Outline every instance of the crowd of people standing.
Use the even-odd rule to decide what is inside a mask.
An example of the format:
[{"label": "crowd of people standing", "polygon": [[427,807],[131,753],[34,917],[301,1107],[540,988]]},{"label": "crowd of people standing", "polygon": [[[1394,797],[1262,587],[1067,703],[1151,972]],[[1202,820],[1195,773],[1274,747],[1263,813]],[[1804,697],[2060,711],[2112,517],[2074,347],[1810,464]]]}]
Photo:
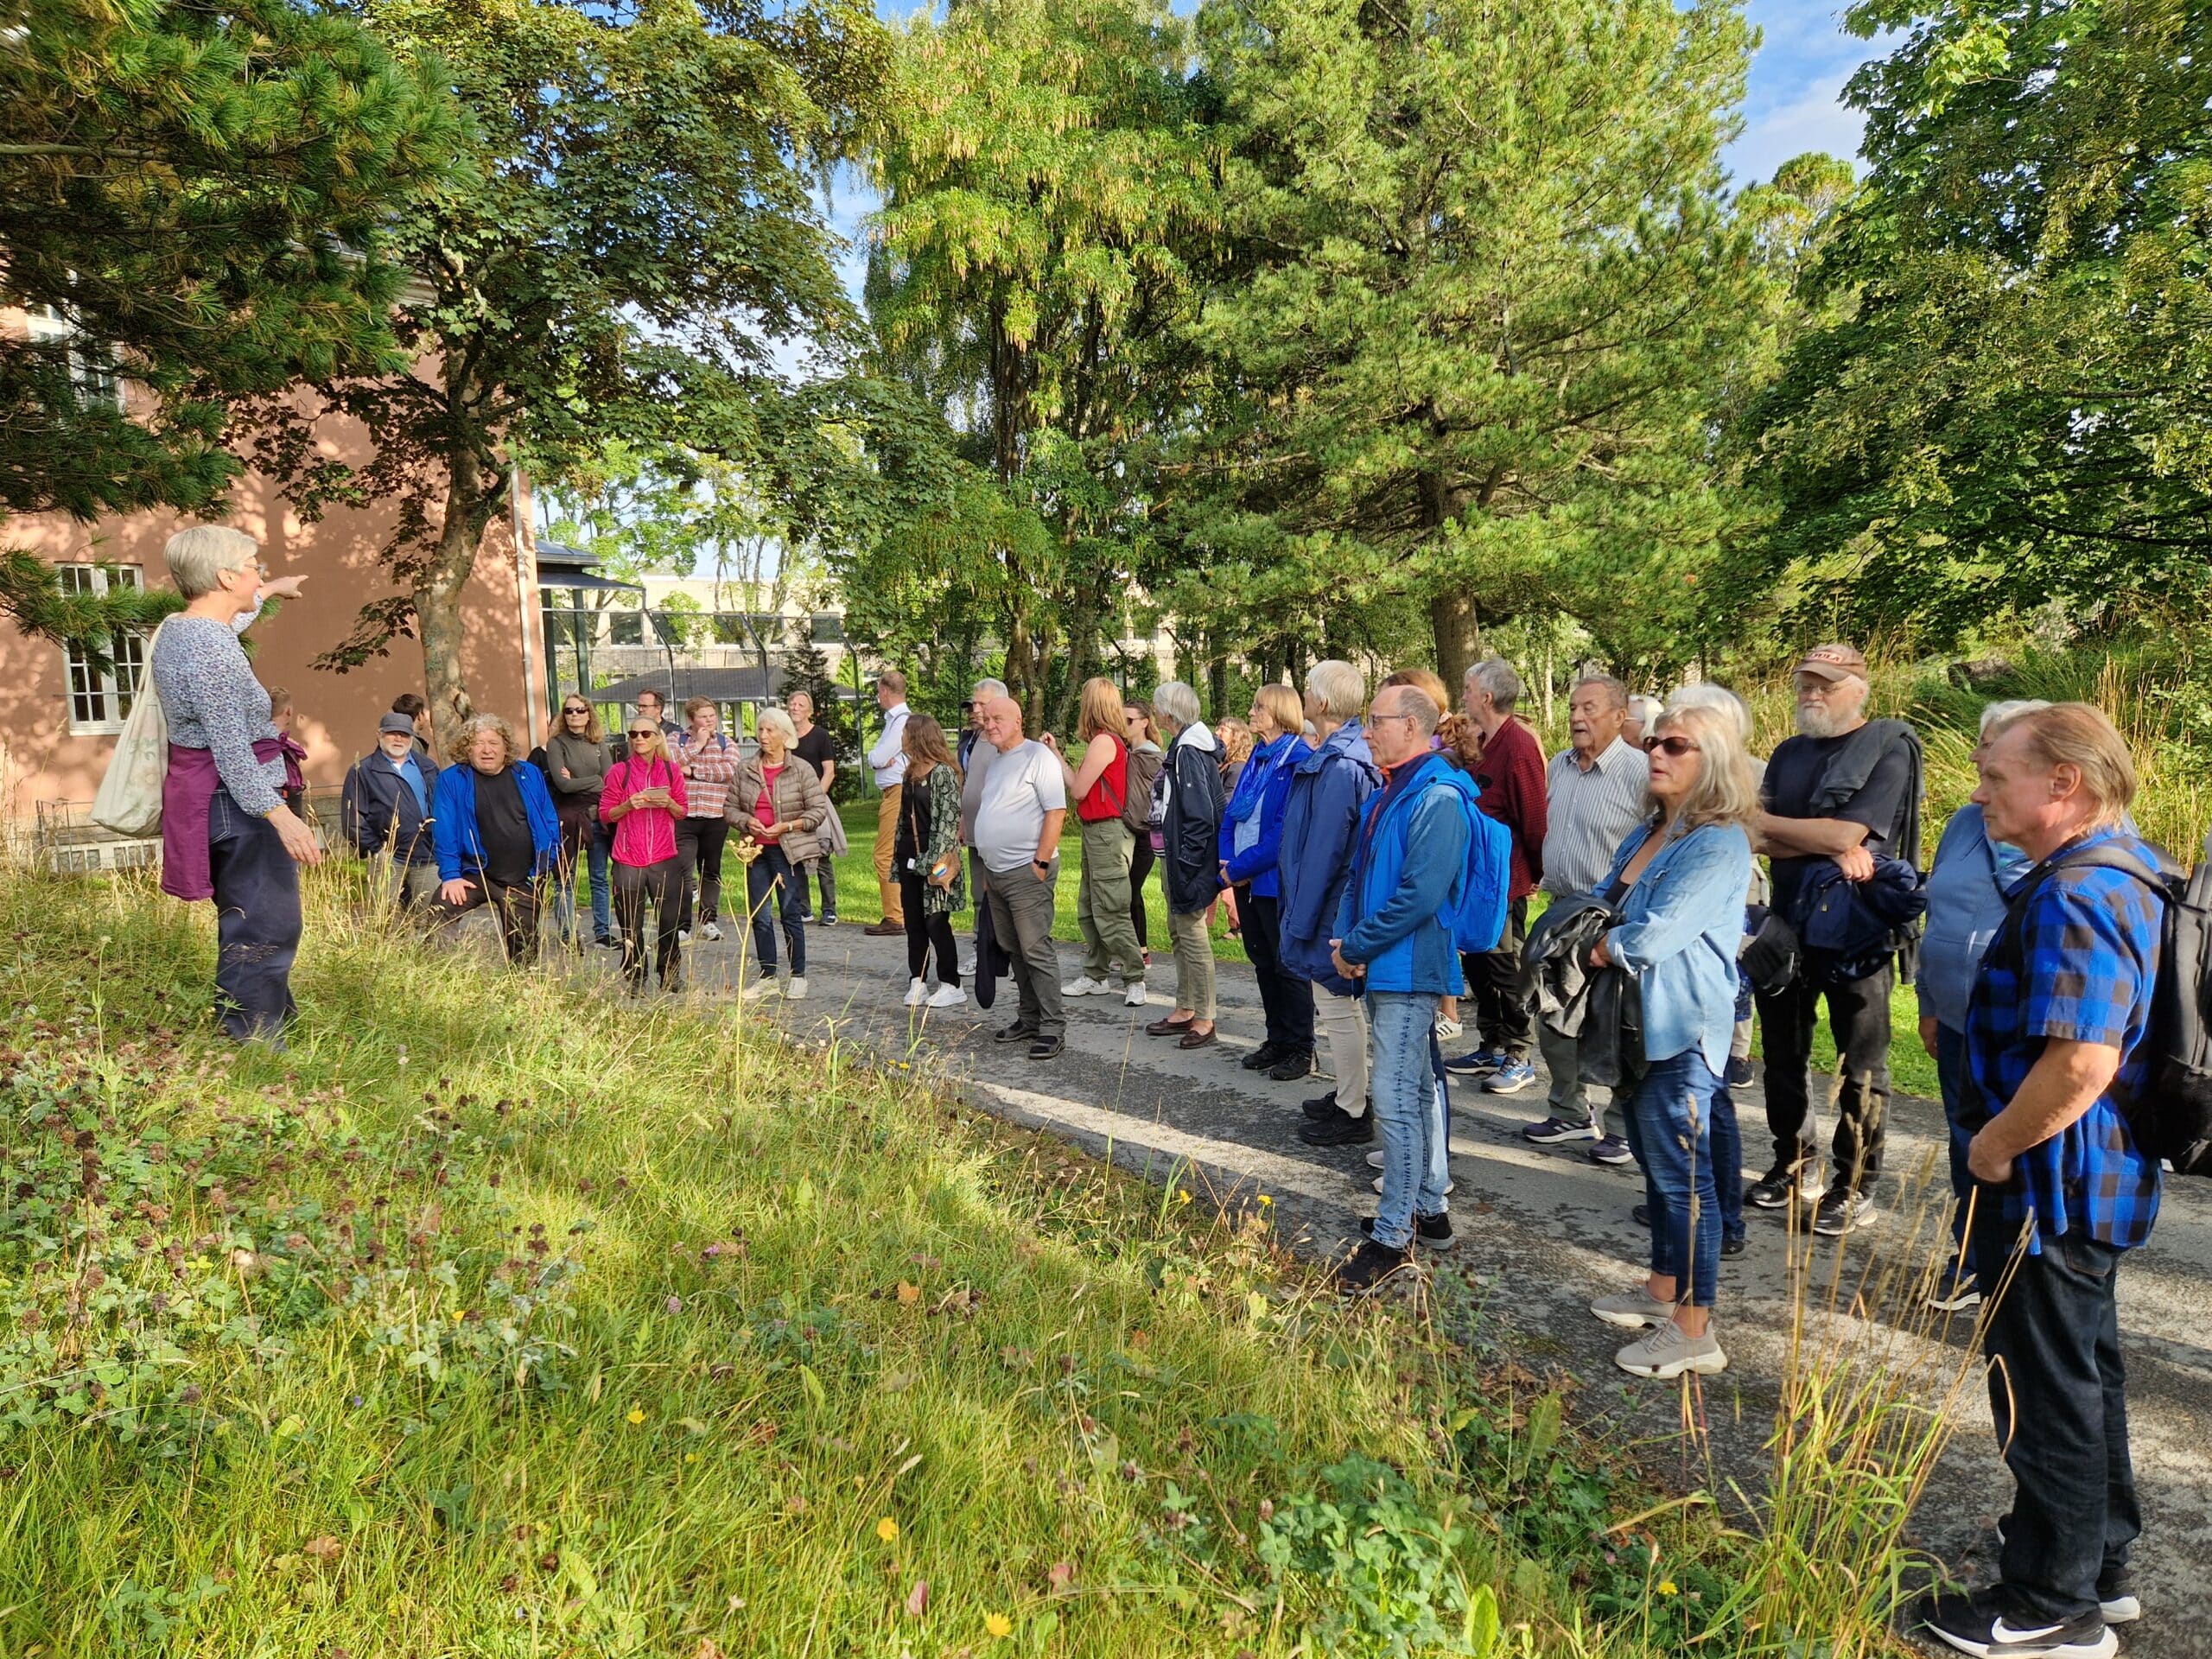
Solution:
[{"label": "crowd of people standing", "polygon": [[[1723,1370],[1717,1294],[1745,1214],[1810,1203],[1813,1231],[1838,1237],[1874,1218],[1889,1096],[1890,1001],[1901,962],[1919,957],[1920,1036],[1936,1061],[1951,1135],[1956,1249],[1933,1299],[1952,1311],[1986,1300],[1993,1411],[2015,1485],[1994,1586],[1924,1603],[1920,1623],[1962,1652],[2105,1656],[2135,1606],[2126,1567],[2139,1530],[2114,1295],[2119,1267],[2156,1221],[2161,1171],[2131,1132],[2161,953],[2162,856],[2133,831],[2133,764],[2111,721],[2089,704],[2002,703],[1984,712],[1974,798],[1945,825],[1929,876],[1918,872],[1923,759],[1909,723],[1867,718],[1868,666],[1852,646],[1818,646],[1796,669],[1796,730],[1760,765],[1742,701],[1702,683],[1643,709],[1617,678],[1592,672],[1572,687],[1567,747],[1548,760],[1518,711],[1519,677],[1495,658],[1468,671],[1454,711],[1426,670],[1391,675],[1373,693],[1349,663],[1316,664],[1301,690],[1268,684],[1227,733],[1205,723],[1194,688],[1172,680],[1140,702],[1103,678],[1082,688],[1079,760],[1026,734],[1021,708],[996,681],[977,685],[957,745],[884,673],[881,734],[865,755],[878,787],[879,933],[906,938],[909,1006],[959,1007],[970,967],[950,927],[971,892],[982,899],[976,947],[1006,953],[1019,1006],[995,1038],[1046,1063],[1065,1052],[1070,1000],[1149,996],[1143,880],[1159,868],[1173,948],[1173,1005],[1143,1030],[1188,1051],[1219,1042],[1211,917],[1225,902],[1254,961],[1267,1037],[1244,1063],[1283,1083],[1309,1077],[1324,1052],[1334,1087],[1304,1103],[1300,1137],[1319,1147],[1376,1142],[1381,1201],[1336,1281],[1362,1293],[1405,1269],[1417,1247],[1451,1248],[1447,1077],[1510,1096],[1548,1072],[1547,1116],[1524,1135],[1642,1168],[1647,1273],[1590,1301],[1595,1318],[1636,1332],[1616,1362],[1654,1379]],[[744,994],[805,996],[807,874],[833,923],[835,815],[811,711],[763,710],[750,753],[695,699],[679,728],[648,693],[616,746],[581,698],[533,758],[496,714],[465,721],[442,767],[429,753],[420,699],[401,699],[346,781],[344,824],[390,902],[436,929],[489,908],[512,961],[536,957],[546,897],[565,936],[581,935],[580,881],[633,990],[680,982],[683,932],[719,933],[721,854],[741,837],[757,976]],[[218,906],[216,1015],[232,1038],[282,1046],[301,929],[297,868],[322,855],[298,811],[300,750],[237,639],[273,591],[250,537],[203,526],[171,539],[168,563],[187,604],[155,639],[149,663],[170,745],[162,813],[164,890]],[[1732,1089],[1748,1082],[1749,1002],[1762,1030],[1770,1163],[1747,1187]],[[1070,801],[1081,847],[1082,971],[1064,982],[1052,928]],[[1826,1169],[1814,1134],[1809,1059],[1825,1013],[1840,1073]]]}]

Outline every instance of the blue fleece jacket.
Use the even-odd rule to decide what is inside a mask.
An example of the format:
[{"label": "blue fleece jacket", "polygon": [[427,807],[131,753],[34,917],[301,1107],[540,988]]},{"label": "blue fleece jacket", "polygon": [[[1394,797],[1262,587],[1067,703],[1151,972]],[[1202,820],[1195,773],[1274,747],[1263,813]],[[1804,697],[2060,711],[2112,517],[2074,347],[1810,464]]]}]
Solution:
[{"label": "blue fleece jacket", "polygon": [[[458,880],[481,871],[485,857],[477,817],[474,766],[465,762],[445,768],[437,777],[434,801],[434,838],[441,881]],[[560,826],[550,791],[540,770],[527,761],[515,761],[512,766],[530,829],[535,854],[534,874],[543,874],[553,868],[560,849]]]},{"label": "blue fleece jacket", "polygon": [[[1283,814],[1294,767],[1313,752],[1297,734],[1285,734],[1252,750],[1226,808],[1218,838],[1219,855],[1227,867],[1231,886],[1249,883],[1254,896],[1269,898],[1281,896],[1277,866],[1283,825]],[[1256,831],[1243,851],[1236,850],[1241,829],[1255,824]]]},{"label": "blue fleece jacket", "polygon": [[1402,764],[1367,804],[1338,916],[1338,933],[1345,961],[1364,965],[1366,990],[1458,995],[1465,987],[1450,926],[1465,888],[1468,842],[1475,830],[1478,791],[1471,778],[1434,751]]},{"label": "blue fleece jacket", "polygon": [[[1736,953],[1742,937],[1743,898],[1752,874],[1751,846],[1744,830],[1732,825],[1707,824],[1678,836],[1657,854],[1624,897],[1622,922],[1605,936],[1611,960],[1635,976],[1641,996],[1645,1059],[1654,1065],[1698,1047],[1716,1077],[1726,1070],[1733,1033],[1738,984]],[[1608,888],[1654,830],[1649,821],[1635,826],[1623,840],[1604,884]]]},{"label": "blue fleece jacket", "polygon": [[1359,721],[1352,720],[1333,732],[1311,754],[1291,767],[1281,826],[1277,863],[1281,960],[1287,969],[1338,995],[1355,995],[1359,985],[1336,974],[1328,950],[1349,871],[1363,808],[1381,781]]}]

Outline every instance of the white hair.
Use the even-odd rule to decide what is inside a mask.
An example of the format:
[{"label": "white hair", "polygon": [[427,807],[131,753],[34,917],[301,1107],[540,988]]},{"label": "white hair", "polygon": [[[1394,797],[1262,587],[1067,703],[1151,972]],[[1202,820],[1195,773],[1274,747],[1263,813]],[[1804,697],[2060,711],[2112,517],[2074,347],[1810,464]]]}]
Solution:
[{"label": "white hair", "polygon": [[1994,732],[2024,715],[2046,709],[2053,706],[2048,699],[2019,699],[1995,702],[1986,706],[1980,715],[1978,735],[1984,741],[1989,741]]},{"label": "white hair", "polygon": [[1364,678],[1352,664],[1340,659],[1326,659],[1314,664],[1306,676],[1305,688],[1306,695],[1319,703],[1326,717],[1344,722],[1357,717],[1367,701]]},{"label": "white hair", "polygon": [[1752,722],[1749,708],[1739,696],[1724,686],[1707,681],[1688,683],[1674,691],[1669,705],[1670,709],[1707,709],[1728,715],[1734,723],[1738,743],[1748,747],[1752,737]]},{"label": "white hair", "polygon": [[1201,717],[1200,703],[1196,690],[1186,683],[1172,680],[1160,684],[1154,692],[1152,702],[1156,712],[1176,724],[1179,728],[1197,724]]},{"label": "white hair", "polygon": [[1465,681],[1488,693],[1494,706],[1502,713],[1510,712],[1523,691],[1522,682],[1510,664],[1501,658],[1491,658],[1473,665],[1465,672]]},{"label": "white hair", "polygon": [[164,557],[172,579],[188,601],[215,590],[221,573],[241,569],[257,559],[259,543],[245,533],[226,526],[194,525],[174,534],[166,543]]},{"label": "white hair", "polygon": [[1004,682],[996,678],[985,678],[976,682],[971,698],[976,702],[987,702],[992,699],[1010,696],[1009,689]]},{"label": "white hair", "polygon": [[1647,734],[1650,731],[1663,711],[1662,705],[1654,697],[1639,695],[1628,698],[1628,716]]},{"label": "white hair", "polygon": [[775,729],[782,734],[787,747],[797,744],[798,739],[795,724],[786,712],[780,709],[768,708],[760,710],[756,718],[756,730]]}]

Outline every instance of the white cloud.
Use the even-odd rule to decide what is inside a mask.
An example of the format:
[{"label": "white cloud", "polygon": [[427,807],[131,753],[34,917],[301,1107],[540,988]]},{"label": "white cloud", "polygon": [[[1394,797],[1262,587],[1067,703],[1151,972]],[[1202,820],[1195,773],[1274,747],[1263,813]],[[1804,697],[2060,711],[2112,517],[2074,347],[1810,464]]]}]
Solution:
[{"label": "white cloud", "polygon": [[1809,151],[1820,151],[1855,160],[1863,133],[1864,118],[1841,102],[1841,93],[1852,71],[1844,70],[1820,78],[1794,99],[1765,110],[1752,118],[1724,154],[1723,162],[1740,187],[1769,180],[1784,162]]}]

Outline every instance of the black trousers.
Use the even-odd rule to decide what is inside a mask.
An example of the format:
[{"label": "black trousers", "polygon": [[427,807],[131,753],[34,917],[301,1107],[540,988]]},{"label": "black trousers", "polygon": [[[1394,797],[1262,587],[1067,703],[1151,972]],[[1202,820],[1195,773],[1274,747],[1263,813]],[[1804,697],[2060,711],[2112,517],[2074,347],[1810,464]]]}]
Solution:
[{"label": "black trousers", "polygon": [[1135,832],[1130,872],[1131,918],[1140,949],[1148,949],[1144,882],[1155,863],[1155,855],[1150,844],[1150,835],[1147,830]]},{"label": "black trousers", "polygon": [[957,948],[949,913],[925,914],[925,885],[918,873],[908,870],[899,873],[910,978],[924,977],[930,950],[934,948],[937,957],[937,975],[940,983],[957,988],[961,983]]},{"label": "black trousers", "polygon": [[652,956],[652,970],[657,982],[666,989],[677,989],[680,980],[679,931],[681,894],[685,891],[683,860],[677,855],[643,867],[615,862],[613,874],[614,914],[623,941],[623,971],[632,992],[644,988],[647,971],[645,935],[645,908],[650,900],[657,917]]},{"label": "black trousers", "polygon": [[1314,1008],[1312,983],[1283,969],[1281,959],[1280,900],[1276,897],[1255,895],[1248,883],[1235,889],[1244,945],[1254,967],[1264,1013],[1267,1041],[1294,1051],[1311,1053],[1314,1046]]},{"label": "black trousers", "polygon": [[1474,1007],[1473,1026],[1481,1047],[1503,1052],[1511,1060],[1526,1061],[1535,1039],[1535,1017],[1532,1005],[1522,998],[1518,989],[1522,946],[1528,931],[1529,901],[1526,897],[1510,901],[1505,931],[1497,949],[1480,955],[1462,953],[1462,966]]},{"label": "black trousers", "polygon": [[476,908],[491,905],[499,922],[506,959],[512,964],[535,963],[539,955],[540,882],[534,877],[521,882],[504,882],[493,878],[480,868],[464,873],[470,885],[467,895],[459,905],[449,904],[441,896],[434,897],[423,911],[428,928],[433,933],[449,926]]},{"label": "black trousers", "polygon": [[213,898],[218,912],[218,949],[214,1007],[224,1033],[237,1040],[278,1039],[296,1014],[288,978],[303,932],[297,866],[286,851],[273,824],[245,812],[219,785],[210,802],[209,844]]},{"label": "black trousers", "polygon": [[1832,1035],[1843,1065],[1832,1147],[1835,1181],[1858,1191],[1873,1183],[1879,1173],[1890,1082],[1891,999],[1894,966],[1887,961],[1872,975],[1825,990],[1802,976],[1779,992],[1756,995],[1764,1045],[1766,1111],[1778,1170],[1818,1159],[1810,1128],[1809,1062],[1820,1001],[1825,996]]},{"label": "black trousers", "polygon": [[676,836],[677,854],[683,874],[677,925],[686,932],[692,928],[694,907],[693,877],[697,880],[697,907],[702,921],[718,922],[723,855],[730,826],[726,817],[686,817],[677,823]]},{"label": "black trousers", "polygon": [[[2123,1572],[2142,1523],[2128,1443],[2125,1372],[2119,1341],[2114,1286],[2122,1251],[2075,1230],[2058,1239],[2044,1238],[2040,1255],[2023,1256],[1988,1314],[1985,1344],[1997,1439],[2017,1486],[1999,1565],[2000,1579],[2040,1616],[2059,1621],[2097,1608],[2099,1577]],[[1974,1249],[1985,1291],[1994,1289],[2016,1248],[2018,1229],[2002,1220],[2002,1190],[1980,1185],[1975,1201]]]}]

